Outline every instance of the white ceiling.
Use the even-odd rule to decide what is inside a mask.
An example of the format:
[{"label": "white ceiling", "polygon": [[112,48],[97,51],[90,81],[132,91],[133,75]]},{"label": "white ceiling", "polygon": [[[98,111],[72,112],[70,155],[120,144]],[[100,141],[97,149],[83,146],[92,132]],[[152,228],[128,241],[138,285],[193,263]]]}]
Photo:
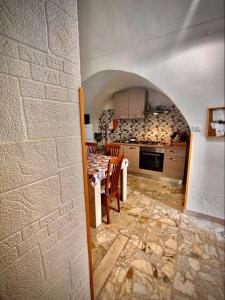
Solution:
[{"label": "white ceiling", "polygon": [[81,58],[81,62],[104,55],[148,41],[158,39],[171,33],[177,32],[182,29],[214,20],[224,16],[224,0],[93,0],[78,0],[78,11],[80,36]]}]

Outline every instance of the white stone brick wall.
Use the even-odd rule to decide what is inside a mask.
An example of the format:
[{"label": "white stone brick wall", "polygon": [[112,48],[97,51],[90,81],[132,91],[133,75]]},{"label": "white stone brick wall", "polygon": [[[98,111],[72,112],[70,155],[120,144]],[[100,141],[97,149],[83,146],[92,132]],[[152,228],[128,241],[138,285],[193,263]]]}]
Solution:
[{"label": "white stone brick wall", "polygon": [[76,0],[0,0],[0,299],[89,299],[90,295],[83,179],[82,167],[78,89],[81,85],[80,70],[77,6]]}]

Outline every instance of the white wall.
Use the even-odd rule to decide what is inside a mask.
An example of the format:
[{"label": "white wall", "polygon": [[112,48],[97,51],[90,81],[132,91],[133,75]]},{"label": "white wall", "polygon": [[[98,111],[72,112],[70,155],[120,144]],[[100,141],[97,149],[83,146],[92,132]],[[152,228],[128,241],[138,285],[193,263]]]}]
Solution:
[{"label": "white wall", "polygon": [[187,209],[188,209],[210,215],[220,218],[224,218],[224,155],[225,151],[224,146],[224,140],[220,140],[216,141],[212,140],[207,140],[203,133],[194,133],[193,148],[191,164],[191,170],[189,187],[189,193]]},{"label": "white wall", "polygon": [[[81,38],[81,61],[82,79],[85,85],[89,77],[104,70],[119,70],[136,74],[153,84],[174,101],[185,117],[191,127],[196,126],[202,127],[202,133],[193,133],[193,151],[191,167],[189,191],[187,208],[196,211],[218,217],[224,218],[224,141],[210,141],[205,138],[205,128],[207,107],[224,105],[224,0],[183,0],[159,1],[147,0],[139,2],[130,0],[120,1],[84,0],[79,2],[78,10]],[[107,83],[110,89],[110,78]],[[117,85],[121,88],[121,83]],[[91,94],[91,89],[87,92]]]}]

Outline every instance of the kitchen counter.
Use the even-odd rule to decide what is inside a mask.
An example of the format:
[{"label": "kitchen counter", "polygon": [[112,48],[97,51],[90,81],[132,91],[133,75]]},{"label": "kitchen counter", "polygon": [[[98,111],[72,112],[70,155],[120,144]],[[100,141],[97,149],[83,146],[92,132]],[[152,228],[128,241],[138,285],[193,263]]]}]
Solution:
[{"label": "kitchen counter", "polygon": [[[184,172],[186,155],[187,143],[182,143],[174,142],[169,145],[156,145],[134,142],[135,143],[119,142],[110,142],[112,143],[121,145],[120,150],[120,155],[124,155],[129,161],[128,171],[149,175],[160,178],[163,178],[163,180],[176,180],[177,183],[182,183],[184,176]],[[143,149],[140,147],[149,148],[162,148],[157,151],[152,151],[147,149]]]},{"label": "kitchen counter", "polygon": [[129,146],[137,146],[142,147],[140,146],[149,147],[156,148],[173,149],[185,149],[187,145],[187,143],[183,143],[179,145],[179,143],[177,143],[173,145],[172,144],[170,145],[154,145],[138,143],[134,143],[118,142],[110,142],[114,144],[119,144]]}]

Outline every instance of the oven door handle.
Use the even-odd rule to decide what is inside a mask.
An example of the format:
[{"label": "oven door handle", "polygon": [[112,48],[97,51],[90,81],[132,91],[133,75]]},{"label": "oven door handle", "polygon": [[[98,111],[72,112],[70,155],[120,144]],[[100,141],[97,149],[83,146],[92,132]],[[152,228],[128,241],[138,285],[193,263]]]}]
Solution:
[{"label": "oven door handle", "polygon": [[153,153],[145,152],[141,152],[141,155],[154,156],[159,157],[160,155],[161,154]]}]

